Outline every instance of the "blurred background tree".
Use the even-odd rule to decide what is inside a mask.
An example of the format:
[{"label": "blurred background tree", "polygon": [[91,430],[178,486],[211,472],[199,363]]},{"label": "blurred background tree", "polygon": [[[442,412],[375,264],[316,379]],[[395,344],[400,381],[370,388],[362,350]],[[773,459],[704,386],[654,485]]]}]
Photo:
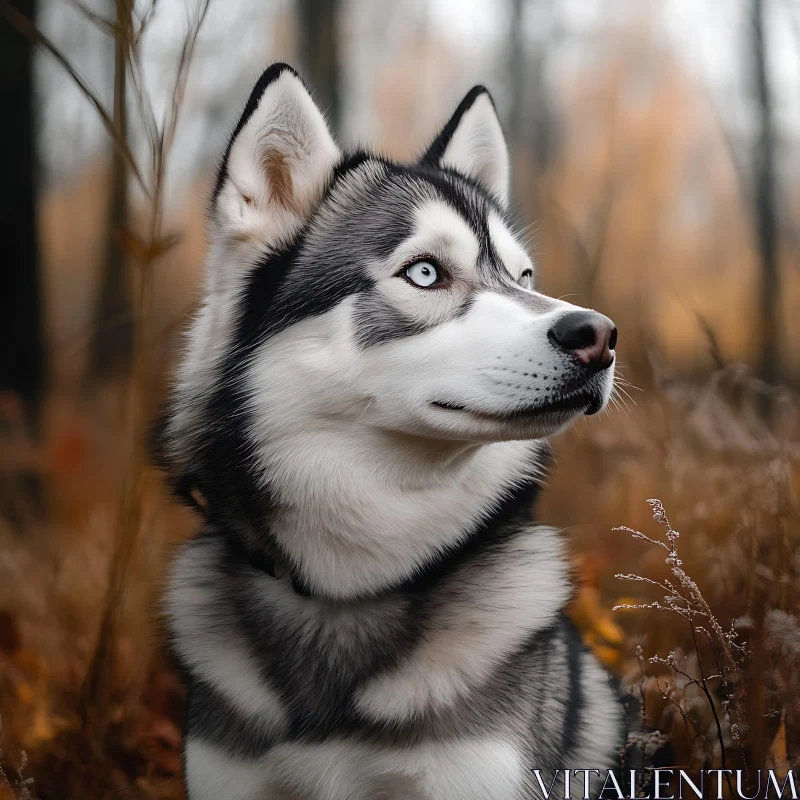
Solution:
[{"label": "blurred background tree", "polygon": [[[128,167],[121,148],[110,143],[111,159],[108,194],[108,216],[105,235],[104,255],[92,320],[92,332],[88,358],[88,376],[90,380],[103,380],[126,375],[132,365],[134,342],[133,327],[135,323],[130,283],[126,267],[125,235],[128,227]],[[127,65],[133,27],[133,0],[113,0],[108,10],[114,49],[113,74],[114,78],[113,123],[118,139],[126,143],[128,138],[127,105]]]},{"label": "blurred background tree", "polygon": [[[36,110],[34,90],[34,47],[29,40],[21,36],[6,23],[0,26],[0,84],[4,119],[0,131],[0,153],[3,187],[0,197],[0,389],[13,393],[22,400],[28,422],[33,425],[37,418],[47,371],[43,331],[44,317],[36,210],[36,195],[38,184],[38,168],[36,148]],[[18,11],[29,19],[36,19],[36,0],[22,0],[15,4]]]},{"label": "blurred background tree", "polygon": [[773,384],[779,379],[782,347],[780,314],[779,233],[778,188],[776,178],[776,141],[773,114],[773,101],[767,60],[769,52],[765,0],[751,0],[751,15],[753,79],[757,109],[758,132],[754,140],[752,161],[754,174],[753,211],[757,244],[760,255],[761,273],[759,295],[759,341],[758,362],[761,376],[766,383]]},{"label": "blurred background tree", "polygon": [[308,81],[320,106],[326,111],[331,128],[337,134],[340,129],[341,105],[341,85],[339,20],[340,8],[339,0],[295,0],[299,43],[298,50],[299,60]]}]

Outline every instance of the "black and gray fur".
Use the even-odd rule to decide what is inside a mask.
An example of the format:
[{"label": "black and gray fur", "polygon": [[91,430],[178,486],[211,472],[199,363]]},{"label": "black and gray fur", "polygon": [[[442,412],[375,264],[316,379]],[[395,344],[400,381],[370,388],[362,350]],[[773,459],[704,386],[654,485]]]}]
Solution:
[{"label": "black and gray fur", "polygon": [[[535,425],[554,430],[607,398],[609,373],[589,374],[543,335],[529,353],[514,345],[475,371],[487,390],[465,411],[460,388],[427,398],[432,406],[387,432],[392,400],[373,387],[337,388],[335,373],[316,378],[313,342],[341,353],[343,373],[362,375],[439,356],[446,325],[465,334],[491,303],[504,303],[531,318],[531,336],[574,308],[518,285],[528,260],[511,269],[508,244],[497,241],[498,225],[511,232],[501,185],[485,177],[503,172],[462,167],[451,143],[466,123],[494,132],[493,113],[485,88],[472,89],[418,164],[399,164],[367,152],[331,155],[321,184],[309,196],[297,197],[306,175],[279,172],[299,159],[295,151],[259,151],[253,165],[267,164],[264,200],[248,195],[248,152],[237,152],[257,119],[256,148],[272,134],[269,125],[291,126],[308,105],[306,91],[293,69],[275,64],[259,79],[225,150],[211,202],[212,240],[205,304],[195,323],[165,429],[162,460],[176,492],[196,503],[204,518],[203,532],[182,547],[174,563],[167,600],[172,640],[189,689],[186,747],[187,788],[191,800],[238,798],[508,800],[538,797],[531,769],[611,768],[624,741],[622,713],[608,679],[561,610],[571,591],[561,534],[532,521],[547,450]],[[464,230],[444,234],[437,266],[455,276],[452,301],[427,311],[401,306],[417,298],[380,271],[420,228],[419,208],[432,209],[446,222],[453,211]],[[460,236],[477,254],[469,270],[446,263],[452,241]],[[318,119],[301,118],[302,154],[315,159]],[[401,491],[380,478],[384,471],[410,487]],[[404,503],[403,512],[386,521],[381,510]],[[365,534],[363,526],[372,514],[383,521]],[[298,376],[280,363],[298,358]],[[341,441],[346,457],[322,444]],[[410,382],[398,371],[397,393]],[[470,416],[475,432],[459,427]],[[296,424],[295,409],[311,421]],[[331,480],[344,487],[329,496]]]}]

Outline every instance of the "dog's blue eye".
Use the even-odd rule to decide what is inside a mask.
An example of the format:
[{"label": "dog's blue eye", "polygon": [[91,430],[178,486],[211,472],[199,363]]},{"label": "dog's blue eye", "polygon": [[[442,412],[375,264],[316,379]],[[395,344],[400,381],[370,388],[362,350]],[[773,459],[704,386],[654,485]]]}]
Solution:
[{"label": "dog's blue eye", "polygon": [[416,285],[424,288],[429,287],[439,282],[439,274],[436,267],[431,263],[427,261],[419,261],[405,269],[405,275],[410,281]]},{"label": "dog's blue eye", "polygon": [[520,286],[526,289],[531,290],[533,287],[533,274],[531,269],[525,269],[521,274],[518,282]]}]

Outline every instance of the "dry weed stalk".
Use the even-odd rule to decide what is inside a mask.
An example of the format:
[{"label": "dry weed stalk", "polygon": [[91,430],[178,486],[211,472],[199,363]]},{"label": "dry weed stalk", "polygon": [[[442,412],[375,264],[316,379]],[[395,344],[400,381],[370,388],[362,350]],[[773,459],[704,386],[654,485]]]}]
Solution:
[{"label": "dry weed stalk", "polygon": [[[140,536],[142,517],[142,484],[146,462],[145,445],[151,380],[150,341],[139,325],[133,367],[128,386],[125,415],[131,458],[127,461],[118,513],[114,552],[112,557],[109,590],[103,614],[97,648],[82,691],[81,710],[85,718],[95,704],[105,708],[111,697],[115,672],[113,668],[114,650],[119,619],[124,611],[125,575],[136,554]],[[210,0],[201,0],[183,43],[169,108],[161,125],[157,121],[152,103],[141,80],[140,45],[157,0],[151,0],[150,10],[141,17],[137,30],[116,30],[116,36],[123,36],[128,45],[128,68],[133,76],[140,114],[144,122],[150,148],[150,178],[146,194],[149,199],[149,219],[145,239],[138,239],[130,233],[129,249],[136,262],[138,276],[137,316],[142,320],[150,315],[153,264],[174,245],[174,237],[165,237],[163,231],[163,195],[166,160],[173,144],[189,71],[199,31],[208,10]],[[130,21],[135,17],[127,13],[123,19]]]},{"label": "dry weed stalk", "polygon": [[4,786],[8,791],[12,800],[36,800],[33,793],[33,779],[29,777],[25,777],[24,772],[27,766],[27,756],[23,750],[19,765],[14,768],[14,773],[10,778],[6,773],[0,764],[0,789]]},{"label": "dry weed stalk", "polygon": [[[127,461],[118,509],[108,591],[96,649],[81,692],[80,711],[85,720],[89,718],[93,708],[107,709],[113,696],[117,674],[114,665],[118,630],[124,610],[127,571],[135,558],[141,535],[143,512],[142,492],[146,463],[145,446],[152,381],[151,368],[151,343],[143,326],[137,326],[133,368],[128,385],[125,414],[131,456]],[[163,197],[166,163],[174,141],[189,72],[199,32],[209,8],[210,0],[199,0],[196,12],[183,42],[169,106],[160,124],[141,78],[140,46],[148,23],[152,18],[158,0],[151,0],[150,8],[140,17],[136,29],[115,30],[115,35],[123,37],[128,46],[128,69],[133,77],[140,116],[144,122],[150,148],[149,179],[145,193],[149,200],[148,222],[145,237],[141,239],[128,232],[128,248],[137,266],[138,292],[136,301],[137,317],[141,320],[150,317],[153,268],[155,262],[175,244],[175,237],[163,235]],[[136,17],[129,13],[122,17],[129,23]],[[134,0],[123,0],[129,6]]]},{"label": "dry weed stalk", "polygon": [[[800,654],[800,558],[796,555],[799,529],[795,491],[800,432],[800,403],[786,390],[767,386],[742,365],[726,366],[698,385],[676,375],[657,375],[662,422],[655,439],[660,472],[650,476],[651,482],[663,482],[684,527],[692,525],[697,535],[687,542],[670,523],[661,500],[649,500],[654,520],[664,529],[666,535],[653,537],[627,526],[614,528],[650,545],[648,551],[636,559],[651,566],[615,577],[641,585],[643,600],[619,598],[614,609],[647,612],[632,625],[658,641],[667,654],[646,658],[640,643],[635,654],[640,667],[629,664],[628,681],[643,700],[648,699],[647,727],[669,732],[671,746],[695,767],[743,768],[755,783],[757,770],[769,765],[800,765],[800,707],[798,703]],[[690,575],[702,568],[705,584],[702,592]],[[766,397],[773,411],[767,421],[760,411]],[[664,577],[658,562],[656,550],[661,552],[668,571]],[[654,619],[665,610],[678,624]]]},{"label": "dry weed stalk", "polygon": [[[675,580],[668,579],[658,580],[634,574],[616,574],[617,579],[646,583],[663,591],[663,599],[634,604],[628,603],[619,604],[613,609],[658,610],[674,613],[686,620],[691,630],[699,679],[687,673],[674,649],[665,657],[654,656],[649,659],[650,663],[665,665],[671,674],[685,679],[684,687],[694,685],[700,688],[707,701],[714,719],[722,767],[727,770],[726,747],[723,724],[732,739],[739,742],[744,713],[730,684],[733,679],[738,686],[743,682],[742,669],[749,652],[746,643],[742,642],[733,626],[728,632],[724,630],[703,596],[697,584],[685,571],[676,546],[680,533],[673,529],[660,500],[651,498],[648,502],[652,509],[654,520],[665,527],[666,541],[652,538],[641,532],[625,526],[618,526],[615,530],[629,532],[634,539],[642,540],[666,551],[665,560]],[[697,634],[705,635],[717,656],[717,673],[706,674]],[[718,681],[722,690],[724,715],[721,720],[710,686],[710,681]],[[674,697],[674,687],[660,687],[663,697],[673,703],[686,721],[691,724],[691,720]]]}]

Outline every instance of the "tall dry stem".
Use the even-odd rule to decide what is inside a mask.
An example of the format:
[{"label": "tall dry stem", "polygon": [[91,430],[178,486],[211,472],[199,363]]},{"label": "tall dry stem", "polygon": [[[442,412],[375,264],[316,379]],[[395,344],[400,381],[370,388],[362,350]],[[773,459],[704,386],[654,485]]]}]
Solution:
[{"label": "tall dry stem", "polygon": [[[135,561],[142,536],[143,504],[143,486],[147,462],[146,444],[152,389],[152,344],[148,329],[142,323],[136,327],[133,368],[128,382],[125,403],[126,441],[130,456],[126,460],[116,518],[116,526],[107,593],[96,647],[81,692],[79,711],[86,722],[110,706],[117,688],[116,649],[124,616],[128,571]],[[117,31],[117,36],[124,35],[127,46],[127,68],[136,78],[136,96],[150,146],[148,221],[144,238],[131,248],[134,259],[137,286],[136,315],[140,322],[151,318],[153,269],[157,261],[174,243],[174,239],[165,237],[163,227],[164,186],[167,160],[174,142],[187,81],[199,33],[208,11],[211,0],[200,0],[183,42],[169,105],[160,124],[156,120],[152,103],[141,80],[140,47],[144,28],[154,12],[156,0],[141,18],[138,31]]]}]

